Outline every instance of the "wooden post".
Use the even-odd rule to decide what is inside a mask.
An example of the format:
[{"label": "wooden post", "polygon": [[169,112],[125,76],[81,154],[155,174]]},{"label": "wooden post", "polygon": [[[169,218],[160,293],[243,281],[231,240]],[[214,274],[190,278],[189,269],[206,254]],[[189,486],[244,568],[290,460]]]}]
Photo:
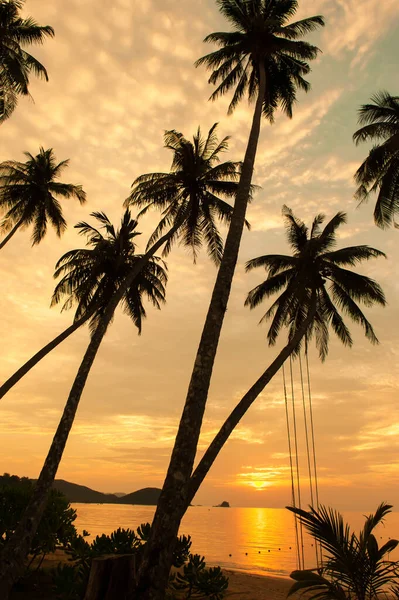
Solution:
[{"label": "wooden post", "polygon": [[123,555],[107,555],[97,558],[92,561],[88,584],[84,600],[129,600],[134,597],[135,580],[136,572],[136,555],[132,554],[127,554]]}]

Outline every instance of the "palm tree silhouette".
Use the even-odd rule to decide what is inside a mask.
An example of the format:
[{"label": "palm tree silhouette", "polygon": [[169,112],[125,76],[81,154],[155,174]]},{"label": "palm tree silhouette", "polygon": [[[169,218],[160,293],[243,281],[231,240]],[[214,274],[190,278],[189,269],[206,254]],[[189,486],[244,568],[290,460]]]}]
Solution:
[{"label": "palm tree silhouette", "polygon": [[[204,140],[199,128],[191,143],[181,133],[174,131],[166,131],[165,136],[166,147],[173,151],[173,159],[170,173],[154,173],[140,176],[132,183],[132,191],[124,205],[141,206],[140,216],[153,207],[164,211],[162,219],[148,243],[146,253],[125,279],[114,298],[116,304],[135,277],[151,257],[165,244],[164,255],[168,254],[174,242],[179,239],[193,250],[194,260],[201,245],[205,242],[209,254],[215,263],[219,262],[223,249],[223,244],[215,221],[229,222],[233,208],[219,196],[232,197],[236,191],[239,174],[240,164],[229,161],[220,163],[219,155],[228,149],[228,137],[221,141],[217,140],[215,123]],[[33,356],[0,386],[0,399],[25,375],[42,359],[88,320],[96,310],[95,302],[91,302],[86,311],[78,308],[72,325],[47,344]]]},{"label": "palm tree silhouette", "polygon": [[172,561],[173,541],[177,534],[180,522],[185,510],[190,476],[192,471],[218,343],[235,270],[250,192],[262,114],[271,122],[275,111],[279,106],[290,117],[298,88],[308,91],[309,83],[303,78],[311,71],[307,62],[317,57],[318,49],[300,38],[325,23],[320,15],[293,23],[289,23],[298,8],[297,0],[217,0],[220,11],[232,25],[233,31],[213,33],[204,40],[217,43],[221,48],[197,60],[196,66],[204,64],[212,70],[210,82],[218,85],[211,99],[235,89],[230,106],[231,112],[244,95],[256,101],[251,128],[225,247],[196,357],[179,428],[167,475],[154,518],[151,535],[142,567],[138,589],[144,600],[163,597]]},{"label": "palm tree silhouette", "polygon": [[32,73],[48,81],[47,71],[44,66],[24,49],[25,46],[33,44],[42,44],[46,36],[51,37],[55,35],[52,26],[39,26],[32,17],[22,18],[19,13],[25,4],[25,0],[1,0],[0,5],[0,123],[9,118],[16,106],[18,95],[29,96],[29,78]]},{"label": "palm tree silhouette", "polygon": [[57,181],[63,169],[68,166],[70,160],[65,160],[57,164],[53,149],[45,150],[41,147],[38,155],[34,156],[27,152],[24,153],[28,160],[24,163],[13,161],[7,161],[0,163],[0,208],[7,210],[1,225],[3,231],[12,230],[8,234],[0,243],[0,250],[5,246],[20,227],[25,227],[33,224],[32,245],[40,243],[46,234],[48,222],[52,225],[58,236],[62,235],[67,226],[58,197],[69,198],[76,197],[82,205],[86,200],[86,195],[81,186],[64,183]]},{"label": "palm tree silhouette", "polygon": [[268,275],[266,279],[249,292],[245,304],[252,309],[271,296],[280,293],[263,317],[260,323],[271,320],[267,336],[269,345],[274,345],[283,328],[289,329],[287,344],[235,407],[206,451],[192,475],[187,503],[191,501],[228,438],[252,404],[284,363],[289,356],[297,354],[305,340],[307,345],[314,336],[321,360],[325,359],[328,351],[329,329],[333,331],[345,346],[352,346],[352,337],[342,315],[343,314],[362,327],[367,339],[375,345],[378,341],[372,326],[360,308],[359,303],[369,307],[375,304],[385,306],[385,296],[380,286],[373,280],[346,268],[374,258],[386,256],[383,252],[365,245],[342,248],[335,251],[337,229],[346,222],[346,214],[339,212],[320,230],[325,218],[322,214],[315,217],[310,231],[302,221],[295,217],[289,208],[283,207],[283,214],[287,227],[287,237],[293,251],[293,255],[263,255],[247,262],[247,271],[264,266]]},{"label": "palm tree silhouette", "polygon": [[363,105],[359,110],[359,124],[364,126],[354,133],[353,138],[356,144],[367,141],[381,142],[373,147],[355,175],[356,182],[358,186],[355,197],[361,202],[368,200],[370,195],[375,192],[378,194],[374,212],[374,220],[379,227],[384,228],[394,223],[395,216],[399,211],[399,96],[392,96],[387,92],[383,91],[374,95],[371,99],[372,103]]},{"label": "palm tree silhouette", "polygon": [[120,229],[116,231],[104,213],[91,214],[100,224],[99,230],[86,223],[81,223],[77,226],[88,238],[89,249],[70,251],[59,260],[56,276],[64,274],[54,293],[54,302],[59,302],[61,298],[66,296],[66,304],[78,304],[78,310],[87,311],[93,302],[97,306],[102,303],[102,309],[97,309],[91,320],[92,334],[91,339],[72,386],[60,421],[45,462],[35,486],[34,493],[14,534],[2,552],[0,571],[0,587],[1,597],[6,599],[13,583],[20,574],[33,537],[35,533],[45,508],[47,497],[55,477],[75,416],[86,381],[102,340],[113,317],[116,308],[115,299],[125,280],[138,264],[139,270],[133,281],[123,293],[120,302],[123,309],[131,318],[140,333],[143,319],[146,315],[143,303],[144,296],[158,309],[165,300],[165,286],[167,279],[164,263],[155,257],[150,257],[142,266],[144,256],[135,254],[134,238],[138,235],[136,231],[137,221],[133,220],[128,209],[123,217]]},{"label": "palm tree silhouette", "polygon": [[154,208],[162,211],[162,218],[148,242],[149,248],[165,233],[168,237],[163,253],[164,257],[168,255],[174,242],[178,239],[184,245],[192,248],[194,261],[201,246],[205,242],[209,256],[218,265],[223,253],[223,242],[217,227],[216,220],[226,223],[231,221],[233,207],[220,197],[234,198],[237,191],[237,184],[240,172],[240,163],[228,161],[220,163],[220,154],[228,149],[228,136],[219,141],[216,134],[217,124],[214,124],[209,131],[207,137],[203,138],[199,127],[192,142],[186,139],[183,134],[174,130],[166,131],[164,137],[165,147],[174,153],[170,173],[151,173],[140,176],[132,183],[132,191],[124,205],[142,208],[137,217],[144,215],[149,209]]},{"label": "palm tree silhouette", "polygon": [[307,511],[293,507],[288,507],[304,526],[311,536],[317,540],[325,553],[322,566],[318,569],[299,570],[291,573],[291,578],[295,580],[289,591],[288,596],[299,591],[311,600],[349,600],[353,598],[357,600],[374,600],[387,596],[387,585],[397,582],[398,561],[389,561],[389,555],[398,545],[399,541],[391,539],[380,547],[373,532],[376,526],[384,521],[385,516],[391,512],[392,506],[382,502],[374,514],[368,515],[359,536],[352,532],[340,513],[322,506],[317,510],[312,507]]}]

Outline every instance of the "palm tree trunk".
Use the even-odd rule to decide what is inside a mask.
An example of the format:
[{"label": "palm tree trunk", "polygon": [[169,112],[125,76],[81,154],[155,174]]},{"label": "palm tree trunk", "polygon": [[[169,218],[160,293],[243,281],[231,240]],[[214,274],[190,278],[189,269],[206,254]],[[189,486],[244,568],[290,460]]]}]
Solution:
[{"label": "palm tree trunk", "polygon": [[245,218],[261,124],[262,109],[266,87],[266,76],[264,66],[260,65],[259,91],[254,113],[252,125],[235,202],[232,218],[227,237],[224,250],[196,357],[184,408],[168,470],[153,522],[150,536],[142,566],[137,591],[141,600],[163,600],[172,562],[173,550],[181,519],[186,509],[188,489],[193,466],[217,348],[235,270]]},{"label": "palm tree trunk", "polygon": [[316,313],[316,303],[314,303],[306,319],[290,341],[280,352],[276,358],[263,373],[242,398],[230,414],[208,448],[196,468],[190,480],[190,485],[186,505],[188,507],[224,445],[235,428],[262,391],[271,380],[294,350],[305,335]]},{"label": "palm tree trunk", "polygon": [[76,321],[34,355],[7,380],[0,386],[0,399],[24,376],[52,350],[56,348],[59,344],[69,337],[73,333],[91,317],[94,311],[93,311]]},{"label": "palm tree trunk", "polygon": [[22,217],[11,230],[8,234],[0,243],[0,250],[2,249],[13,236],[19,228],[23,223],[24,219],[24,217]]},{"label": "palm tree trunk", "polygon": [[13,584],[23,572],[25,560],[45,509],[48,497],[58,469],[68,437],[72,427],[78,406],[86,381],[100,345],[115,310],[112,299],[99,323],[86,351],[73,384],[59,424],[44,464],[30,500],[21,520],[18,524],[15,532],[1,554],[0,571],[0,596],[3,600],[7,600]]},{"label": "palm tree trunk", "polygon": [[[91,312],[75,322],[58,336],[51,341],[32,357],[6,381],[0,387],[0,399],[24,376],[53,349],[57,347],[60,343],[66,339],[83,324],[95,313],[94,308]],[[139,265],[139,269],[135,268],[126,280],[119,292],[119,300],[130,285],[135,277],[141,270],[160,247],[176,232],[180,225],[176,225],[163,236],[147,251]]]},{"label": "palm tree trunk", "polygon": [[152,246],[131,271],[123,284],[112,297],[99,323],[87,349],[71,389],[63,414],[39,477],[36,483],[32,497],[16,530],[3,550],[0,556],[0,599],[7,600],[12,587],[23,571],[25,560],[30,548],[32,540],[36,532],[46,506],[47,498],[56,475],[86,381],[100,345],[117,306],[127,289],[134,279],[146,265],[160,246],[170,238],[179,226],[176,225]]}]

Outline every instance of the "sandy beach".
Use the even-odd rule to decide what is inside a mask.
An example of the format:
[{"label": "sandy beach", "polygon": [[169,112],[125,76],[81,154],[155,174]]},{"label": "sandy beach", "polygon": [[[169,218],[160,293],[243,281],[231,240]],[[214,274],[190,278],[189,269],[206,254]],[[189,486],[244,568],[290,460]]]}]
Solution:
[{"label": "sandy beach", "polygon": [[292,584],[291,580],[287,578],[281,578],[269,576],[262,576],[230,570],[224,570],[225,574],[229,577],[229,586],[228,591],[225,597],[240,600],[284,600],[287,596],[288,591]]}]

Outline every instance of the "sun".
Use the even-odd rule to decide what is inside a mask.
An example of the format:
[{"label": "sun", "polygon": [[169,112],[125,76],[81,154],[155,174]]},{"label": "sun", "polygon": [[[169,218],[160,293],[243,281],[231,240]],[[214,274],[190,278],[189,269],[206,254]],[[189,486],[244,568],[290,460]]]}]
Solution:
[{"label": "sun", "polygon": [[257,480],[249,482],[248,483],[249,486],[254,488],[258,491],[260,491],[272,485],[271,482],[267,481],[255,481]]}]

